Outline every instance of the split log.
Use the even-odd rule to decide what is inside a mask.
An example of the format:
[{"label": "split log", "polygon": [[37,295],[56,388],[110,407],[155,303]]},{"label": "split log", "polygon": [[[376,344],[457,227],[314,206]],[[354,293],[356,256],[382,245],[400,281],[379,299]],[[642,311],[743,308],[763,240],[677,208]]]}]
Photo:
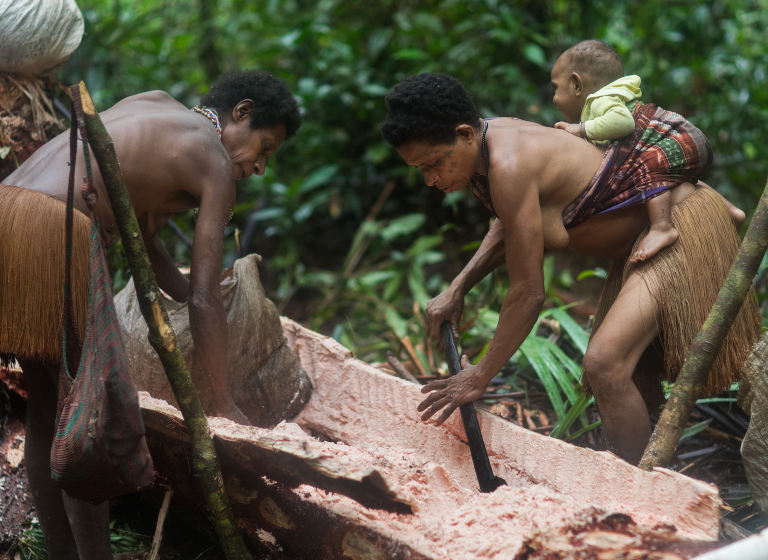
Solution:
[{"label": "split log", "polygon": [[[421,399],[420,387],[384,373],[356,359],[336,342],[283,318],[284,333],[317,388],[306,408],[293,422],[270,431],[238,426],[225,419],[209,419],[236,520],[246,539],[281,547],[289,557],[337,560],[405,559],[424,560],[503,560],[519,554],[528,535],[570,523],[586,506],[630,515],[638,525],[650,526],[677,525],[679,537],[712,540],[718,536],[721,504],[715,487],[665,469],[645,473],[608,453],[584,449],[530,432],[480,410],[478,416],[494,469],[510,483],[491,494],[475,493],[476,479],[458,418],[439,427],[421,422],[415,408]],[[358,475],[372,467],[380,471],[389,488],[412,503],[414,514],[369,509],[348,496],[303,484],[296,487],[273,480],[306,454],[307,449],[323,459],[323,464],[344,466],[348,479],[363,480]],[[183,439],[184,427],[177,412],[150,419],[147,397],[142,396],[149,445],[159,473],[169,479],[176,492],[174,498],[205,515],[203,498],[192,473],[190,445]],[[243,450],[252,446],[247,433],[265,437],[258,453]],[[260,452],[273,448],[278,461],[270,467]],[[326,436],[337,443],[310,438],[302,429]],[[296,451],[283,456],[285,446]],[[266,468],[274,469],[269,477],[263,475]],[[312,483],[322,487],[321,476]]]},{"label": "split log", "polygon": [[[306,445],[306,440],[287,433],[240,425],[223,418],[210,418],[210,427],[222,465],[223,478],[240,528],[247,539],[270,542],[272,538],[298,557],[331,560],[385,560],[430,560],[423,555],[384,532],[362,526],[353,519],[344,518],[318,503],[307,500],[301,488],[291,490],[304,482],[325,491],[344,494],[369,507],[409,514],[412,508],[376,467],[359,470],[355,465],[330,456],[316,453]],[[147,432],[147,440],[158,472],[170,482],[177,497],[191,505],[200,504],[202,497],[189,464],[190,443],[188,433],[178,411],[166,403],[141,392],[140,403]]]},{"label": "split log", "polygon": [[221,475],[219,463],[204,412],[179,348],[163,302],[163,298],[153,272],[111,138],[101,120],[84,83],[80,82],[71,88],[78,91],[82,101],[86,130],[90,146],[99,167],[132,273],[141,310],[149,328],[149,340],[161,360],[193,441],[193,464],[197,480],[202,488],[212,522],[228,560],[243,560],[251,557],[241,537],[232,513]]},{"label": "split log", "polygon": [[[474,509],[492,507],[493,500],[510,500],[509,492],[544,489],[586,506],[630,514],[639,525],[675,525],[682,536],[697,539],[716,539],[719,534],[721,503],[716,487],[666,469],[644,472],[607,452],[597,452],[547,437],[517,426],[483,410],[477,410],[478,418],[494,472],[511,484],[485,497]],[[358,448],[372,446],[400,451],[404,456],[417,455],[413,464],[420,465],[425,461],[438,466],[464,489],[476,489],[477,482],[460,419],[456,414],[439,427],[421,421],[416,409],[423,397],[419,386],[387,374],[353,357],[350,351],[331,339],[309,330],[289,319],[282,318],[284,331],[289,344],[299,357],[315,388],[309,403],[294,421],[303,427]],[[468,528],[453,540],[468,538],[474,531]],[[414,502],[415,517],[419,517],[419,504]],[[485,534],[496,532],[485,526]],[[494,498],[503,489],[505,495]],[[458,504],[468,504],[465,497]],[[508,528],[497,527],[504,533]]]},{"label": "split log", "polygon": [[[258,478],[263,476],[290,487],[308,484],[323,490],[348,496],[369,508],[401,513],[412,513],[412,509],[408,502],[390,482],[386,480],[380,469],[373,467],[362,470],[351,464],[313,450],[306,444],[306,439],[293,436],[289,433],[241,425],[223,418],[212,418],[209,423],[218,455],[224,465],[238,465],[242,473],[249,473],[249,478]],[[140,404],[148,437],[154,439],[158,446],[167,446],[169,456],[178,455],[182,447],[190,447],[189,435],[179,411],[162,400],[155,399],[145,392],[140,392]],[[179,465],[163,463],[163,469],[172,470]]]},{"label": "split log", "polygon": [[[225,419],[209,419],[232,507],[245,538],[281,547],[291,557],[337,560],[359,559],[499,560],[517,555],[527,535],[568,522],[587,506],[630,515],[639,526],[677,525],[679,537],[713,540],[719,534],[720,504],[716,488],[670,471],[644,472],[607,453],[599,453],[539,435],[478,410],[478,416],[494,470],[511,483],[490,494],[476,493],[476,478],[459,419],[437,427],[420,421],[416,407],[421,398],[418,386],[382,372],[358,360],[337,343],[284,318],[284,334],[316,386],[309,403],[294,421],[269,431],[236,426]],[[356,475],[374,467],[413,505],[414,514],[370,509],[348,496],[304,484],[290,488],[304,478],[289,481],[290,469],[314,453]],[[185,445],[179,445],[178,432],[183,429],[177,416],[175,434],[164,431],[172,422],[164,416],[156,421],[147,418],[148,440],[157,467],[179,491],[176,495],[192,506],[202,501],[191,480]],[[269,457],[260,454],[265,449],[248,441],[256,437],[278,452]],[[279,442],[292,446],[295,452],[281,458]],[[307,436],[307,432],[327,437],[318,440]],[[311,483],[322,488],[323,480],[315,479]]]},{"label": "split log", "polygon": [[768,246],[768,182],[751,223],[723,286],[709,315],[693,341],[687,358],[677,379],[639,465],[641,469],[650,470],[658,466],[667,466],[671,460],[696,401],[701,393],[708,374],[727,334],[752,286],[752,282]]}]

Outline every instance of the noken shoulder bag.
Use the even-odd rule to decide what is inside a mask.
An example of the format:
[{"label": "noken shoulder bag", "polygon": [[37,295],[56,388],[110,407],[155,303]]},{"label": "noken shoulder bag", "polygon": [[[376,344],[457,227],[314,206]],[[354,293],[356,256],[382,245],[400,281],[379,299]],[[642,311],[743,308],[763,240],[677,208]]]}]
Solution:
[{"label": "noken shoulder bag", "polygon": [[[62,348],[56,432],[51,454],[51,475],[71,497],[97,504],[113,497],[152,486],[154,469],[147,445],[136,388],[130,375],[113,301],[110,278],[98,225],[93,212],[97,197],[93,184],[91,165],[79,87],[73,86],[72,91],[72,124],[70,144],[71,159],[66,213],[65,274]],[[78,127],[83,145],[88,179],[83,186],[83,195],[91,214],[88,315],[85,339],[81,346],[73,312],[71,281],[75,171]]]}]

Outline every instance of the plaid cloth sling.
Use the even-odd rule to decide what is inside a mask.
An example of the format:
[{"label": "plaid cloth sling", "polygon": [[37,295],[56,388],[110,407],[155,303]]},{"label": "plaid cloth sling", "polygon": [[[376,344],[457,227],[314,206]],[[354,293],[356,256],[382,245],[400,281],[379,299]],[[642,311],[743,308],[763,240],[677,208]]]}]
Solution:
[{"label": "plaid cloth sling", "polygon": [[[153,484],[154,471],[146,440],[136,388],[130,375],[112,296],[111,284],[98,224],[92,212],[98,197],[93,185],[91,164],[79,88],[72,87],[72,122],[70,146],[71,158],[66,217],[65,272],[62,352],[56,432],[51,454],[51,475],[71,497],[97,504],[116,496],[145,488]],[[83,144],[87,175],[82,192],[91,214],[90,285],[87,326],[85,340],[81,345],[73,313],[71,281],[75,165],[77,152],[77,135],[78,127]],[[77,372],[74,380],[70,372]]]}]

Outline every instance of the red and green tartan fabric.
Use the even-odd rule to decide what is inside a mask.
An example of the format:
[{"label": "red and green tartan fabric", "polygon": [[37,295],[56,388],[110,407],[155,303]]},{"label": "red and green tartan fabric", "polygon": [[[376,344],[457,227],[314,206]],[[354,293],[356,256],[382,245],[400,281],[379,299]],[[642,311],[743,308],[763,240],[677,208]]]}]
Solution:
[{"label": "red and green tartan fabric", "polygon": [[631,109],[635,120],[635,130],[633,134],[615,142],[608,148],[601,165],[587,189],[563,211],[563,221],[566,229],[570,229],[597,215],[640,204],[684,182],[695,183],[707,174],[713,159],[712,149],[705,135],[696,127],[680,115],[650,104],[636,103]]},{"label": "red and green tartan fabric", "polygon": [[[89,154],[78,88],[73,87],[73,126],[71,141],[71,167],[67,206],[65,294],[64,302],[62,359],[59,383],[57,426],[51,453],[51,470],[53,479],[72,497],[96,504],[116,496],[145,488],[153,485],[154,471],[146,440],[136,387],[130,375],[113,300],[111,284],[98,224],[92,216],[95,200]],[[74,202],[74,176],[77,141],[76,127],[80,128],[83,140],[88,180],[83,193],[91,212],[90,285],[86,337],[80,349],[76,325],[72,319],[72,301],[70,281]],[[75,379],[69,373],[76,369]]]}]

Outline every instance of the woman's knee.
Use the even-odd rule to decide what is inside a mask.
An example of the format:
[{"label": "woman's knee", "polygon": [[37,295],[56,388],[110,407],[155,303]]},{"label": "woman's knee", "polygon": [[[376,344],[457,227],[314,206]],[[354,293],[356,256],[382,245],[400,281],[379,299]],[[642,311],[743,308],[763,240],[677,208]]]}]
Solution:
[{"label": "woman's knee", "polygon": [[583,359],[584,374],[596,395],[606,394],[621,389],[631,378],[632,372],[621,355],[614,350],[604,345],[591,343],[588,348]]}]

